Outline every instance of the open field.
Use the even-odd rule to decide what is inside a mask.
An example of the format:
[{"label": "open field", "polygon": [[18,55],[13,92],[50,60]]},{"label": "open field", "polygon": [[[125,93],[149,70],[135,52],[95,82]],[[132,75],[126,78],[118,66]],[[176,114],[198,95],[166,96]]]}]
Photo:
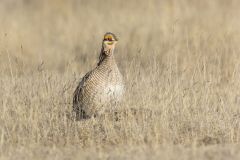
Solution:
[{"label": "open field", "polygon": [[[240,0],[213,0],[209,1],[187,0],[154,0],[144,1],[132,0],[128,1],[114,0],[95,1],[91,0],[17,0],[0,0],[0,7],[0,159],[121,159],[226,159],[240,159],[240,28]],[[120,120],[115,122],[111,112],[107,113],[103,117],[92,120],[76,122],[71,119],[72,95],[78,82],[83,75],[96,65],[103,34],[109,31],[115,33],[119,38],[115,54],[118,64],[126,83],[126,95],[119,112]]]}]

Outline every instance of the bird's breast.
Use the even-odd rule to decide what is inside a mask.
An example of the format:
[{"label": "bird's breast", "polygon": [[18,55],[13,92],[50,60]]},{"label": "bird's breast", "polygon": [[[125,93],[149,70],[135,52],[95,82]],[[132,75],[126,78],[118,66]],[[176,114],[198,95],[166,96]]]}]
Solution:
[{"label": "bird's breast", "polygon": [[107,88],[104,88],[104,94],[114,96],[118,97],[116,96],[122,96],[122,95],[124,91],[124,86],[121,84],[109,84],[105,87]]}]

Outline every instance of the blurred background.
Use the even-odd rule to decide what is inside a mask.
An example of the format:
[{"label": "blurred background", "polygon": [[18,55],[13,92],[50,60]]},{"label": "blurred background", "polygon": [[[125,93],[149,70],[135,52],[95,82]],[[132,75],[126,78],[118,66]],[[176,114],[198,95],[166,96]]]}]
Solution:
[{"label": "blurred background", "polygon": [[201,1],[195,0],[186,0],[182,1],[174,0],[151,0],[147,1],[131,0],[127,1],[115,0],[106,0],[102,1],[88,0],[17,0],[0,0],[0,74],[5,75],[17,75],[28,74],[38,70],[45,69],[62,73],[66,71],[75,72],[84,72],[88,70],[97,63],[97,59],[101,46],[102,35],[106,32],[113,32],[118,36],[120,40],[117,47],[116,56],[120,64],[120,68],[127,68],[127,66],[132,60],[140,61],[142,66],[146,65],[154,59],[162,66],[175,56],[180,68],[185,64],[189,67],[197,61],[204,55],[211,59],[211,56],[221,55],[220,58],[227,59],[231,54],[231,60],[224,61],[221,65],[226,65],[230,68],[236,58],[236,54],[239,50],[238,45],[240,41],[239,35],[240,31],[240,24],[239,20],[240,14],[240,2],[237,0],[205,0]]}]

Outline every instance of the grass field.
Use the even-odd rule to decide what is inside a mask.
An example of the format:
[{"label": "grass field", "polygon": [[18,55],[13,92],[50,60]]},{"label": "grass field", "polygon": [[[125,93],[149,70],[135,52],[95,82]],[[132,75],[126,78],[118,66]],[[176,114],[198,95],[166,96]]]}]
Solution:
[{"label": "grass field", "polygon": [[[0,159],[99,159],[190,159],[240,159],[240,44],[240,2],[236,0],[181,0],[139,0],[131,0],[127,1],[115,0],[94,1],[90,0],[17,0],[0,0],[0,7]],[[115,121],[110,112],[100,118],[78,122],[71,120],[72,100],[72,95],[77,84],[82,76],[96,65],[101,47],[102,36],[109,31],[115,33],[119,39],[115,54],[120,69],[124,77],[126,88],[126,94],[120,110],[120,121]]]}]

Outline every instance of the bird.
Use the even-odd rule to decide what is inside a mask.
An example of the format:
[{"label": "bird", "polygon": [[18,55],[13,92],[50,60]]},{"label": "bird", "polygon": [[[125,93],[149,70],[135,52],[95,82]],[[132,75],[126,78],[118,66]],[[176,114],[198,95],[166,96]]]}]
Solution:
[{"label": "bird", "polygon": [[76,120],[79,120],[93,118],[103,114],[106,110],[110,110],[116,108],[122,99],[125,90],[124,87],[123,77],[119,70],[118,66],[115,59],[114,54],[115,47],[118,42],[118,39],[115,34],[111,33],[112,32],[108,32],[104,34],[102,42],[102,47],[100,53],[98,62],[95,68],[85,74],[86,75],[82,78],[74,92],[73,97],[73,110]]}]

